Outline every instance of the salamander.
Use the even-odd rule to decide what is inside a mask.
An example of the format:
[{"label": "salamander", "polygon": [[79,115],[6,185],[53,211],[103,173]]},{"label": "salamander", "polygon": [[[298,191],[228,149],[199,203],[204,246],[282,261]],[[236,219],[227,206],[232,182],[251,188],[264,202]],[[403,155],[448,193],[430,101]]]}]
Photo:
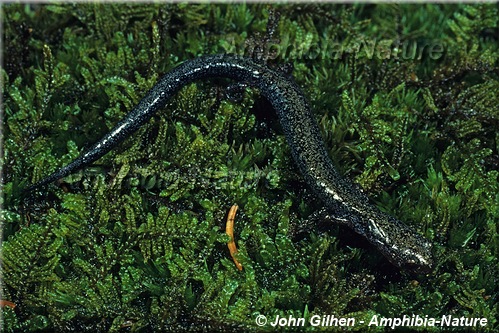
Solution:
[{"label": "salamander", "polygon": [[366,194],[355,185],[343,177],[336,169],[328,154],[317,124],[305,96],[295,82],[289,77],[266,65],[245,57],[232,55],[208,55],[186,61],[163,76],[138,104],[108,133],[89,149],[67,165],[59,169],[28,188],[31,191],[68,175],[79,169],[87,166],[107,153],[132,134],[152,117],[157,111],[165,106],[167,102],[179,89],[197,80],[216,78],[228,78],[258,88],[260,92],[271,104],[277,115],[290,148],[292,156],[306,183],[325,206],[324,218],[345,224],[372,243],[388,260],[398,267],[418,272],[428,272],[432,265],[431,243],[397,219],[381,211],[370,202]]}]

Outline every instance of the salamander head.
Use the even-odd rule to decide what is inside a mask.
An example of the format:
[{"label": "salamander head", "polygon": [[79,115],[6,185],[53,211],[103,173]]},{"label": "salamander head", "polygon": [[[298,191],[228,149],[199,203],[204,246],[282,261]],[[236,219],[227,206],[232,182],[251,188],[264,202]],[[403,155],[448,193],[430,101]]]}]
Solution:
[{"label": "salamander head", "polygon": [[384,213],[379,212],[376,219],[369,218],[368,227],[366,231],[368,239],[376,246],[377,246],[387,259],[395,265],[403,269],[422,274],[432,271],[433,260],[431,250],[431,243],[426,239],[395,218]]}]

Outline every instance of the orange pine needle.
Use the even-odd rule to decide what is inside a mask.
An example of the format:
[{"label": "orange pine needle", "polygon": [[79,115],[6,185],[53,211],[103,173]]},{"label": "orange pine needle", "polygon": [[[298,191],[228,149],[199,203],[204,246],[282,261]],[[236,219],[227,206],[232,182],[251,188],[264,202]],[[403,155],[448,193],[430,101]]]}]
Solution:
[{"label": "orange pine needle", "polygon": [[5,306],[12,308],[13,310],[16,306],[15,303],[8,301],[4,300],[0,300],[0,307],[7,307]]},{"label": "orange pine needle", "polygon": [[237,250],[236,245],[234,239],[234,232],[233,234],[234,227],[234,223],[235,217],[238,207],[237,205],[233,205],[230,209],[228,215],[226,225],[226,233],[230,238],[229,243],[228,241],[228,246],[230,254],[237,268],[241,271],[243,268],[241,263],[237,260],[235,256],[238,251]]}]

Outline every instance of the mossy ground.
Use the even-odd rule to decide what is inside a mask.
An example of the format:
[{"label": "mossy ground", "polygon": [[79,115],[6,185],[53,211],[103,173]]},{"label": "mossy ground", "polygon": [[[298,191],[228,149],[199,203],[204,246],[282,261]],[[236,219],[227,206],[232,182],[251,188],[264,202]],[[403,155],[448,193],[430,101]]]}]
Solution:
[{"label": "mossy ground", "polygon": [[[399,317],[403,314],[438,318],[445,315],[488,318],[488,327],[468,331],[499,331],[499,220],[498,149],[499,143],[498,8],[495,4],[465,5],[329,5],[309,4],[273,6],[281,14],[275,38],[282,51],[270,64],[293,64],[293,75],[310,100],[331,155],[341,172],[361,185],[380,208],[398,217],[433,242],[436,266],[428,276],[414,276],[391,265],[371,245],[347,228],[310,223],[308,217],[320,205],[299,176],[274,113],[255,91],[247,88],[238,104],[224,98],[225,81],[207,81],[185,87],[156,117],[118,148],[90,167],[31,197],[22,199],[22,189],[72,160],[107,131],[134,106],[161,75],[183,61],[204,54],[249,52],[265,35],[270,6],[262,4],[248,5],[162,4],[3,5],[3,194],[2,299],[15,303],[15,309],[3,307],[4,332],[137,332],[221,330],[259,331],[255,317],[332,315],[366,321],[342,330],[380,332],[392,329],[367,325],[372,316]],[[237,270],[229,255],[224,227],[228,209],[234,202],[240,206],[234,229],[244,271]],[[412,328],[400,331],[443,331],[440,327]],[[298,330],[332,330],[305,325]]]}]

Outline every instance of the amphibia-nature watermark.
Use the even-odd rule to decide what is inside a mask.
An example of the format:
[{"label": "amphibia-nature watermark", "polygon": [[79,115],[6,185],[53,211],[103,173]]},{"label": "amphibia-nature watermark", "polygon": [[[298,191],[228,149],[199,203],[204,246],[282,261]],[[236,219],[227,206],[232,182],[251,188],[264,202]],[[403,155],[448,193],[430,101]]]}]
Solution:
[{"label": "amphibia-nature watermark", "polygon": [[275,59],[279,58],[288,59],[327,59],[336,60],[341,59],[348,55],[351,55],[358,59],[362,58],[386,60],[388,59],[395,60],[419,61],[427,58],[433,60],[441,59],[445,54],[445,43],[441,41],[426,41],[408,40],[402,41],[395,39],[359,39],[348,41],[337,41],[333,40],[321,41],[317,43],[307,42],[297,45],[293,44],[273,43],[269,43],[263,47],[257,44],[249,43],[245,45],[244,54],[254,54],[257,47],[263,59]]}]

